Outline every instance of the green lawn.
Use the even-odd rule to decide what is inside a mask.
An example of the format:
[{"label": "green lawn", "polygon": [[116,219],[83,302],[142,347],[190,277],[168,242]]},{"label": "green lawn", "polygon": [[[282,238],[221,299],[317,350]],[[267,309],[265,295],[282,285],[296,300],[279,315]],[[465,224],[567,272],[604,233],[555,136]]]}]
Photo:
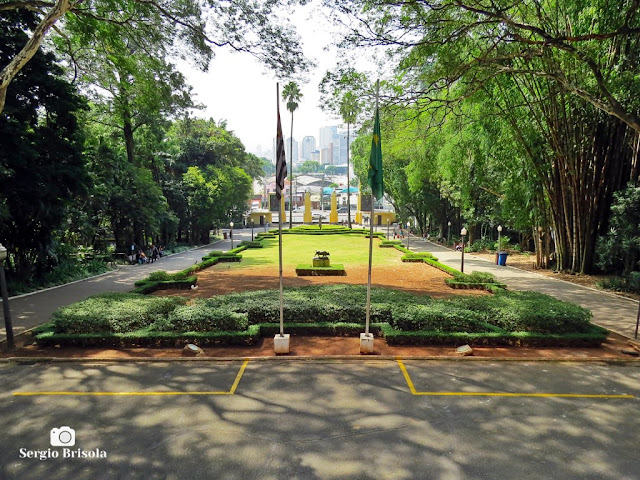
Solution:
[{"label": "green lawn", "polygon": [[[367,265],[369,239],[359,235],[290,235],[283,235],[283,268],[294,269],[298,264],[311,262],[316,250],[324,250],[330,252],[331,264],[343,264],[346,269],[355,265]],[[264,248],[247,249],[242,252],[242,262],[235,264],[218,265],[212,268],[240,268],[256,266],[278,265],[278,243],[277,239],[263,239]],[[374,237],[373,242],[373,266],[379,266],[399,263],[402,253],[394,249],[379,248],[380,240]]]}]

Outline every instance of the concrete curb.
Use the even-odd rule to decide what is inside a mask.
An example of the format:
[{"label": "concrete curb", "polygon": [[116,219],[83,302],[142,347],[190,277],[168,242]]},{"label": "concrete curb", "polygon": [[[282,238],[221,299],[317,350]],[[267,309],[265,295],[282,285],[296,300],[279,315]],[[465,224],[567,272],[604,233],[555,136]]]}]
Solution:
[{"label": "concrete curb", "polygon": [[183,357],[161,358],[105,358],[101,357],[91,358],[34,357],[9,357],[0,359],[0,364],[13,363],[26,364],[49,363],[162,363],[185,362],[225,362],[249,360],[255,362],[259,361],[314,362],[340,362],[345,361],[364,362],[395,361],[400,360],[423,361],[450,361],[454,362],[469,361],[481,362],[485,361],[502,362],[548,362],[571,363],[640,363],[640,359],[636,358],[623,359],[611,358],[606,359],[594,357],[577,358],[573,357],[545,358],[538,357],[532,358],[500,357],[448,356],[390,356],[386,355],[374,356],[364,355],[360,356],[352,355],[329,355],[325,356],[287,356],[233,357]]}]

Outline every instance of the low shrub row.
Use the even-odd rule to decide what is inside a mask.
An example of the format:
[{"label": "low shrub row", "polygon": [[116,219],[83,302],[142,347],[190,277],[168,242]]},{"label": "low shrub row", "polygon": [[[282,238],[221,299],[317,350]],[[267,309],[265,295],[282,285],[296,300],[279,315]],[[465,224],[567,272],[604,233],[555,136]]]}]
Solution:
[{"label": "low shrub row", "polygon": [[131,293],[148,294],[158,290],[169,289],[188,289],[197,283],[197,278],[194,274],[201,270],[223,262],[241,262],[242,256],[238,254],[248,248],[261,248],[250,245],[242,245],[227,252],[217,251],[212,251],[203,257],[201,261],[179,272],[171,274],[164,271],[159,271],[153,272],[143,280],[135,282],[136,287]]},{"label": "low shrub row", "polygon": [[[373,288],[371,292],[371,322],[377,324],[389,343],[431,344],[435,343],[510,344],[543,344],[547,338],[550,345],[570,344],[595,345],[606,339],[607,331],[590,323],[591,312],[580,307],[539,293],[499,291],[493,296],[466,296],[440,300],[390,289]],[[277,291],[266,290],[232,294],[196,300],[190,305],[181,297],[149,297],[137,294],[115,294],[99,295],[56,311],[47,329],[38,331],[35,338],[39,344],[97,345],[106,342],[153,345],[186,342],[197,338],[199,342],[226,343],[249,343],[262,335],[270,335],[279,321],[279,297]],[[284,318],[288,332],[302,334],[329,334],[350,335],[364,329],[366,287],[346,285],[316,285],[287,289],[284,294]]]},{"label": "low shrub row", "polygon": [[194,343],[202,346],[231,345],[253,345],[262,337],[260,327],[256,325],[250,326],[244,331],[210,332],[162,332],[146,329],[141,329],[136,331],[124,333],[100,333],[78,334],[56,333],[51,324],[46,324],[34,332],[37,343],[43,347],[59,346],[74,347],[164,347],[183,346],[189,343]]},{"label": "low shrub row", "polygon": [[486,272],[479,272],[475,271],[470,274],[467,274],[459,272],[455,272],[452,279],[446,279],[445,283],[453,288],[462,289],[483,289],[493,291],[494,288],[506,288],[505,284],[499,282],[493,274]]},{"label": "low shrub row", "polygon": [[186,304],[187,299],[182,297],[164,297],[148,296],[132,293],[108,293],[90,297],[86,300],[62,307],[55,311],[52,316],[52,324],[57,332],[70,334],[81,333],[123,333],[145,328],[159,320],[166,318],[179,306]]},{"label": "low shrub row", "polygon": [[472,346],[510,346],[533,347],[588,347],[592,348],[599,347],[605,339],[608,333],[606,329],[593,325],[588,332],[573,334],[543,334],[527,332],[480,332],[476,333],[462,332],[420,331],[400,331],[385,323],[381,329],[382,334],[389,345],[461,345],[468,344]]},{"label": "low shrub row", "polygon": [[402,241],[400,240],[382,240],[379,246],[382,248],[392,248],[397,245],[402,245]]},{"label": "low shrub row", "polygon": [[430,260],[437,261],[437,258],[432,254],[428,252],[410,252],[410,251],[400,258],[402,262],[423,262],[425,258]]},{"label": "low shrub row", "polygon": [[263,244],[261,243],[261,239],[265,237],[259,237],[261,238],[253,241],[249,241],[245,240],[241,241],[239,245],[241,246],[245,246],[248,248],[263,248]]},{"label": "low shrub row", "polygon": [[297,276],[346,276],[346,270],[342,264],[337,264],[326,267],[317,267],[307,264],[301,264],[296,267],[296,272]]},{"label": "low shrub row", "polygon": [[[300,225],[302,226],[297,226],[290,229],[282,230],[282,234],[317,235],[328,235],[345,234],[368,235],[369,231],[368,229],[350,229],[347,227],[339,225],[325,225],[321,228],[316,225]],[[279,230],[270,230],[270,233],[277,234]]]}]

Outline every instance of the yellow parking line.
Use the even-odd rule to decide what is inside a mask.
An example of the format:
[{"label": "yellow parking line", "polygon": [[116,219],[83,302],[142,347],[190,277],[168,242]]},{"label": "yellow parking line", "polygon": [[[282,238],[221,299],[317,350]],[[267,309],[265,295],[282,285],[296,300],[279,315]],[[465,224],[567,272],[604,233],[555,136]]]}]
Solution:
[{"label": "yellow parking line", "polygon": [[234,395],[237,387],[249,361],[247,358],[243,363],[229,391],[187,391],[183,392],[179,391],[137,392],[84,392],[62,391],[38,392],[14,392],[12,396],[170,396],[193,395]]},{"label": "yellow parking line", "polygon": [[245,359],[233,383],[231,388],[228,393],[230,394],[234,394],[242,376],[250,360],[246,359]]},{"label": "yellow parking line", "polygon": [[583,398],[595,398],[618,399],[634,399],[635,395],[617,394],[570,394],[548,393],[519,393],[497,392],[418,392],[416,389],[402,360],[397,359],[397,362],[402,372],[406,382],[412,395],[425,396],[488,396],[511,397],[543,397],[547,398],[552,397]]}]

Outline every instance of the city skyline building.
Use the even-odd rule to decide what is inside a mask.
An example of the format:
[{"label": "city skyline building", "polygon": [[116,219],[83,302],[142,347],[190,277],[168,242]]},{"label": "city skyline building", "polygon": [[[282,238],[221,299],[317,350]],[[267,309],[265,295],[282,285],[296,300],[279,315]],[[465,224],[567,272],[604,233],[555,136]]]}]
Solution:
[{"label": "city skyline building", "polygon": [[[307,161],[315,161],[325,165],[346,165],[347,161],[347,150],[358,135],[352,131],[349,137],[349,146],[347,143],[347,134],[346,130],[337,126],[326,126],[319,130],[320,136],[320,140],[316,142],[316,137],[309,135],[304,136],[299,143],[294,137],[293,152],[293,157],[290,151],[290,138],[285,139],[285,149],[287,160],[294,164],[301,164]],[[275,151],[275,138],[273,138],[273,150],[264,151],[266,158],[270,159],[272,163],[276,163],[272,153]]]},{"label": "city skyline building", "polygon": [[324,148],[328,148],[329,144],[333,142],[333,135],[337,134],[338,126],[328,126],[322,127],[319,131],[319,142],[318,149],[321,150]]},{"label": "city skyline building", "polygon": [[301,161],[305,161],[312,160],[312,152],[316,150],[316,141],[315,137],[311,136],[305,136],[302,141],[301,150]]}]

